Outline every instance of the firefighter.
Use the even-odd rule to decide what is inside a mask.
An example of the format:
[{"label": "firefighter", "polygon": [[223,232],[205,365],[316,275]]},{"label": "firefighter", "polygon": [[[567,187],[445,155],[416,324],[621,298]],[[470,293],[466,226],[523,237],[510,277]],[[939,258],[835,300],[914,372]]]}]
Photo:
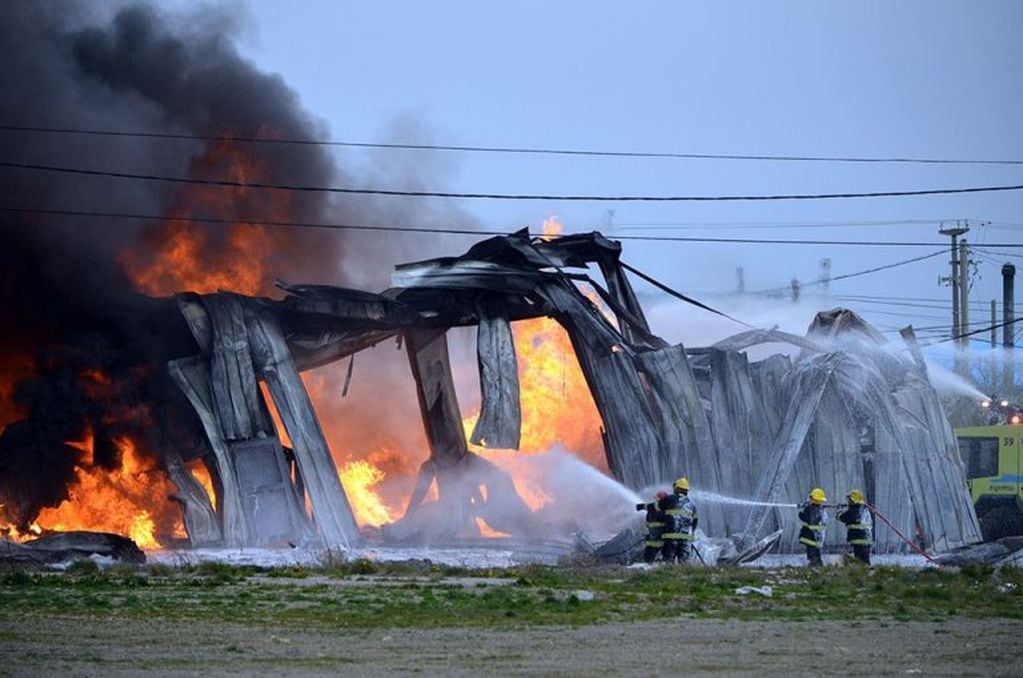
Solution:
[{"label": "firefighter", "polygon": [[801,510],[798,515],[802,525],[799,535],[799,542],[805,545],[808,564],[812,567],[819,567],[823,565],[821,553],[824,543],[824,536],[828,521],[827,515],[823,506],[827,500],[824,490],[820,488],[814,488],[809,495],[809,501],[801,506]]},{"label": "firefighter", "polygon": [[647,533],[644,544],[643,559],[648,564],[653,562],[658,552],[662,550],[664,543],[662,537],[665,526],[666,517],[659,507],[659,503],[669,495],[663,490],[657,492],[653,502],[645,504],[640,503],[636,505],[637,510],[645,510]]},{"label": "firefighter", "polygon": [[847,495],[848,505],[847,509],[837,515],[838,520],[845,524],[847,529],[847,540],[852,546],[854,556],[865,564],[870,565],[873,519],[871,513],[866,504],[862,491],[858,489],[853,489]]},{"label": "firefighter", "polygon": [[663,557],[666,562],[673,563],[677,562],[684,563],[689,559],[690,543],[694,538],[698,522],[697,510],[694,501],[688,496],[690,485],[687,477],[680,477],[673,483],[673,494],[667,496],[658,503],[666,518],[666,524],[665,531],[662,535],[663,543]]}]

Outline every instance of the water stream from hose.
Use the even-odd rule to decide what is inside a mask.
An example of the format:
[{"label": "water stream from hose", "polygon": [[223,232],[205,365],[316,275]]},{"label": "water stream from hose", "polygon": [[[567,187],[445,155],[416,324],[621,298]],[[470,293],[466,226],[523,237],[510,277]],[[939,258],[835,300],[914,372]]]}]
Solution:
[{"label": "water stream from hose", "polygon": [[720,504],[726,504],[742,506],[758,506],[784,508],[797,508],[797,504],[785,503],[778,503],[762,502],[739,498],[703,490],[693,489],[689,494],[696,500],[702,502]]}]

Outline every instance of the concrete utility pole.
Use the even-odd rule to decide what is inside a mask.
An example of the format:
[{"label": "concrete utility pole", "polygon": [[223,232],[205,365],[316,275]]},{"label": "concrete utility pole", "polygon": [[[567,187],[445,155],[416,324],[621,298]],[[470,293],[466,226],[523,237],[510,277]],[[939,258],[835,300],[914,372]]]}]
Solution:
[{"label": "concrete utility pole", "polygon": [[960,353],[962,354],[963,370],[962,374],[969,379],[971,373],[970,356],[970,346],[971,338],[967,336],[970,332],[969,309],[970,269],[969,247],[965,239],[959,243],[959,261],[960,327],[960,331],[956,336],[960,336],[959,343]]},{"label": "concrete utility pole", "polygon": [[993,298],[990,302],[990,341],[991,353],[989,363],[989,380],[988,394],[995,393],[997,387],[998,374],[996,350],[997,346],[997,302]]},{"label": "concrete utility pole", "polygon": [[820,281],[826,294],[829,290],[831,278],[831,258],[823,258],[819,260]]},{"label": "concrete utility pole", "polygon": [[[959,285],[960,281],[958,237],[969,231],[969,226],[957,221],[954,226],[942,226],[939,230],[939,234],[951,236],[951,276],[939,278],[939,283],[949,282],[952,289],[952,322],[951,333],[952,337],[957,337],[961,334],[960,313],[960,300]],[[957,350],[955,354],[955,369],[956,373],[962,373],[961,353]],[[955,340],[956,346],[958,346],[958,340]]]},{"label": "concrete utility pole", "polygon": [[1014,286],[1015,266],[1007,263],[1002,266],[1003,290],[1003,384],[1002,389],[1003,397],[1009,397],[1015,393],[1014,372],[1014,357],[1013,353],[1014,343]]},{"label": "concrete utility pole", "polygon": [[744,267],[736,267],[737,285],[737,292],[741,294],[745,293]]}]

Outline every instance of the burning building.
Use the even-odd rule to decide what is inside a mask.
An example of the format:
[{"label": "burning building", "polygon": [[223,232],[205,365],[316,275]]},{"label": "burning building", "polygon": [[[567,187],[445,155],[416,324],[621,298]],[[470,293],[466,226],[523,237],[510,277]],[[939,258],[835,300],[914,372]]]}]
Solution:
[{"label": "burning building", "polygon": [[[281,302],[227,294],[177,296],[202,352],[173,362],[170,370],[197,412],[214,451],[223,533],[197,484],[184,496],[197,502],[186,514],[201,517],[188,531],[202,542],[265,543],[315,531],[330,545],[349,546],[360,537],[357,523],[332,463],[330,451],[300,377],[300,371],[346,357],[381,341],[396,338],[405,345],[430,450],[402,517],[383,534],[390,539],[437,542],[481,534],[479,522],[506,535],[540,536],[544,529],[517,494],[514,480],[486,457],[469,450],[452,374],[446,334],[452,327],[475,325],[482,407],[468,440],[486,449],[518,449],[521,424],[519,370],[511,323],[551,316],[565,328],[599,413],[607,463],[615,477],[635,489],[661,485],[686,472],[702,489],[766,504],[800,501],[809,486],[864,487],[870,501],[926,547],[945,550],[981,539],[954,440],[923,362],[891,352],[869,326],[849,311],[820,313],[805,339],[772,331],[747,331],[706,350],[671,346],[652,333],[619,260],[620,246],[596,234],[534,239],[521,233],[482,241],[460,256],[398,266],[394,275],[395,286],[379,294],[337,287],[280,284],[287,295]],[[705,511],[707,533],[750,545],[769,527],[792,531],[793,520],[760,507]],[[780,342],[800,349],[795,361],[780,352],[754,363],[745,352],[755,345]],[[264,383],[293,448],[286,454],[281,447],[260,382]],[[878,529],[877,549],[897,553],[908,548],[893,530]],[[578,288],[580,281],[596,291],[608,315]],[[430,490],[436,496],[425,520],[417,517]],[[604,285],[583,272],[592,264],[602,272]],[[312,513],[303,511],[302,488]],[[794,530],[784,544],[794,547]]]}]

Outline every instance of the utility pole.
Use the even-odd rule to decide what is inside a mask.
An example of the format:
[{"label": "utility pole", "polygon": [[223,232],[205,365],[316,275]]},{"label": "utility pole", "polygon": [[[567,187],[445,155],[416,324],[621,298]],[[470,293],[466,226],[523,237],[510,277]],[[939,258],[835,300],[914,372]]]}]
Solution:
[{"label": "utility pole", "polygon": [[964,336],[970,334],[969,311],[969,296],[971,263],[969,256],[969,247],[967,242],[964,238],[959,245],[959,271],[960,321],[959,344],[963,365],[963,374],[969,381],[971,376],[970,345],[971,340],[970,336]]},{"label": "utility pole", "polygon": [[[953,338],[957,337],[961,334],[960,313],[960,300],[959,285],[960,281],[958,237],[968,232],[969,226],[957,221],[954,226],[947,226],[943,224],[939,230],[939,234],[951,236],[951,276],[939,278],[939,284],[948,282],[952,289],[952,321],[951,334]],[[961,373],[962,369],[959,351],[955,353],[955,371]],[[958,338],[954,341],[958,347]]]},{"label": "utility pole", "polygon": [[989,394],[995,393],[998,387],[997,383],[998,375],[996,351],[997,347],[997,302],[993,298],[990,302],[990,344],[991,352],[989,362],[989,386],[987,390]]},{"label": "utility pole", "polygon": [[1007,263],[1002,266],[1003,290],[1003,384],[1002,391],[1003,397],[1008,398],[1015,394],[1014,371],[1014,358],[1013,354],[1014,344],[1014,286],[1015,266]]},{"label": "utility pole", "polygon": [[744,268],[740,266],[736,268],[737,284],[737,291],[740,295],[745,293],[745,289]]}]

